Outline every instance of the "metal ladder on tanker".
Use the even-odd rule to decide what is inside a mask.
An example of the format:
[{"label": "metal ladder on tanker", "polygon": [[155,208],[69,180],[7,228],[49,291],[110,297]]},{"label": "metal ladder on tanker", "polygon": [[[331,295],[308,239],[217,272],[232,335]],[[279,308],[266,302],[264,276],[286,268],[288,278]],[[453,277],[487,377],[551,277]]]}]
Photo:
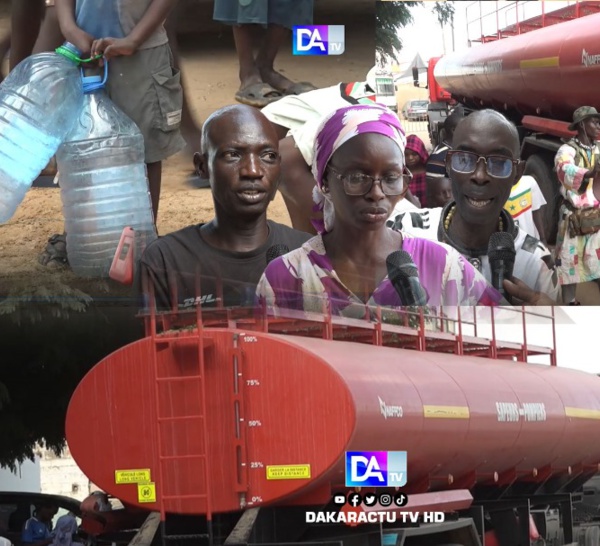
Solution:
[{"label": "metal ladder on tanker", "polygon": [[[197,335],[186,337],[186,340],[197,338],[197,373],[193,374],[174,376],[166,376],[160,375],[158,360],[158,352],[161,347],[165,347],[182,340],[177,335],[165,333],[158,337],[156,326],[156,315],[152,313],[151,322],[152,356],[155,381],[156,432],[158,443],[157,449],[158,459],[158,482],[157,486],[159,503],[161,540],[162,546],[172,546],[173,542],[194,540],[197,544],[205,541],[209,546],[213,545],[212,511],[210,491],[210,477],[207,445],[205,362],[204,356],[205,344],[203,332],[200,306],[197,306]],[[175,501],[178,500],[206,500],[206,533],[186,534],[168,534],[167,529],[167,515],[165,507],[166,501]],[[165,482],[166,466],[170,461],[185,460],[199,460],[204,468],[204,476],[205,492],[193,494],[164,494],[167,489]],[[177,416],[161,414],[160,393],[161,386],[176,383],[182,381],[197,383],[197,388],[200,399],[200,412]],[[166,454],[164,449],[166,432],[166,425],[175,423],[179,421],[195,421],[200,425],[203,433],[203,448],[202,452],[180,455],[172,455]]]}]

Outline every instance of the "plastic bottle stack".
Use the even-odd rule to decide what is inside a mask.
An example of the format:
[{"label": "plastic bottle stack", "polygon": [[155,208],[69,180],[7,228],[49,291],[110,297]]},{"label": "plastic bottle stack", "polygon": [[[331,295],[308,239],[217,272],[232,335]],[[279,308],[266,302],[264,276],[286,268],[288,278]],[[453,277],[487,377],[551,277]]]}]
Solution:
[{"label": "plastic bottle stack", "polygon": [[[76,62],[56,53],[43,53],[28,57],[12,70],[0,86],[0,223],[6,222],[12,217],[36,178],[49,162],[64,138],[71,130],[81,110],[83,99],[80,74]],[[66,44],[62,47],[67,49],[76,57],[81,54],[72,44]]]},{"label": "plastic bottle stack", "polygon": [[57,157],[69,263],[75,274],[84,277],[107,277],[124,228],[129,226],[135,230],[134,258],[138,259],[147,244],[156,238],[144,156],[144,144],[143,137],[137,126],[109,99],[104,89],[104,83],[99,76],[83,77],[85,100],[78,121],[57,152]]}]

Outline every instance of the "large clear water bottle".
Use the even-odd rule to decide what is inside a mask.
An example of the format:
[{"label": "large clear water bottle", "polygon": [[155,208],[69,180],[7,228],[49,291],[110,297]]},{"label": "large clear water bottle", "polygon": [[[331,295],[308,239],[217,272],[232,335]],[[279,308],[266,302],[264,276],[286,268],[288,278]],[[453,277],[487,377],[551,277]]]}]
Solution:
[{"label": "large clear water bottle", "polygon": [[70,266],[76,275],[87,277],[107,277],[124,228],[129,227],[135,229],[134,258],[139,258],[146,245],[156,238],[146,167],[144,160],[144,139],[137,125],[110,100],[104,88],[106,71],[104,81],[98,76],[83,77],[85,101],[78,120],[56,153],[65,225],[67,254]]},{"label": "large clear water bottle", "polygon": [[81,79],[76,59],[81,54],[77,48],[67,43],[61,48],[71,54],[71,59],[59,53],[43,53],[28,57],[13,69],[0,86],[0,223],[6,222],[12,217],[36,178],[46,166],[67,134],[72,128],[80,112],[83,102]]}]

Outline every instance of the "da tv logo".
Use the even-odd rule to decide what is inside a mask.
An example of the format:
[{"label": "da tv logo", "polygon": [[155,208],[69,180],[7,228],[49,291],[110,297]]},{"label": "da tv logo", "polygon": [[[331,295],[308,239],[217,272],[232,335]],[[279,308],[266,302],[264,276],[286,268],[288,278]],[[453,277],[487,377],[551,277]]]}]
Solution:
[{"label": "da tv logo", "polygon": [[310,25],[306,26],[294,26],[293,33],[293,55],[340,55],[344,53],[345,47],[345,30],[343,25]]},{"label": "da tv logo", "polygon": [[365,486],[386,487],[401,487],[407,484],[407,452],[403,451],[359,451],[357,452],[346,452],[346,460],[345,483],[347,487]]}]

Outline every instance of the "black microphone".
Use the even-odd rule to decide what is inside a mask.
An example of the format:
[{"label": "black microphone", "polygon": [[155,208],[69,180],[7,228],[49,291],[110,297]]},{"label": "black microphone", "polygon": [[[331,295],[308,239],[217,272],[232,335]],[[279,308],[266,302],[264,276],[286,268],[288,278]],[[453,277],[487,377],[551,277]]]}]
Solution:
[{"label": "black microphone", "polygon": [[514,264],[516,255],[513,236],[509,233],[505,232],[496,232],[491,235],[488,245],[488,255],[492,276],[492,286],[499,291],[504,298],[512,305],[511,297],[504,288],[503,283],[504,279],[512,280]]},{"label": "black microphone", "polygon": [[290,252],[290,250],[288,246],[284,244],[275,244],[268,248],[266,255],[266,260],[268,264],[275,259],[281,256]]},{"label": "black microphone", "polygon": [[390,253],[386,260],[386,264],[389,278],[401,300],[403,306],[425,306],[428,300],[428,296],[421,284],[419,280],[418,269],[409,253],[402,250]]}]

